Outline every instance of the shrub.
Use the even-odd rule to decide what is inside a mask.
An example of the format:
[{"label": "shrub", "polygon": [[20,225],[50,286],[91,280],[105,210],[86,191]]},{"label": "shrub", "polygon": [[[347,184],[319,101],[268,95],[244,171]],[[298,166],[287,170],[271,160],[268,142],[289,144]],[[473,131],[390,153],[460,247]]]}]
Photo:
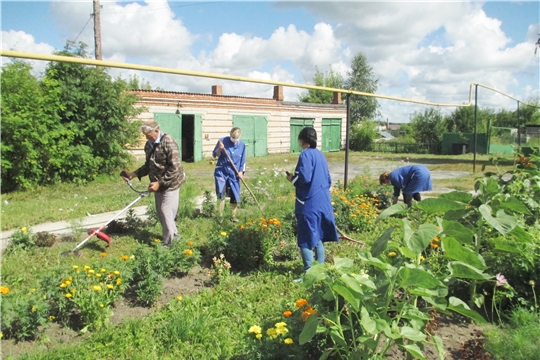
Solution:
[{"label": "shrub", "polygon": [[17,230],[10,236],[9,244],[6,250],[6,253],[11,253],[22,250],[27,250],[35,247],[35,243],[36,239],[34,235],[25,227]]},{"label": "shrub", "polygon": [[1,294],[2,309],[1,314],[2,333],[5,338],[11,338],[19,341],[26,340],[33,340],[38,338],[43,326],[47,324],[49,309],[48,303],[39,295],[34,290],[27,294],[9,294],[9,289],[6,294],[3,286],[2,296]]},{"label": "shrub", "polygon": [[56,235],[45,231],[41,232],[36,233],[37,236],[35,241],[35,245],[38,247],[52,247],[57,239]]}]

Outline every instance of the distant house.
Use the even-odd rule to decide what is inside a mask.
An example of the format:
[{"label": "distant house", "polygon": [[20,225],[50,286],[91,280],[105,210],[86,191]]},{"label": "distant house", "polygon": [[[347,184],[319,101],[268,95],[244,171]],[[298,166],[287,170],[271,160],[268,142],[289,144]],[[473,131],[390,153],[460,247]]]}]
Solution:
[{"label": "distant house", "polygon": [[396,138],[391,134],[389,132],[383,131],[379,131],[380,138],[379,138],[374,141],[384,141],[394,139]]},{"label": "distant house", "polygon": [[395,137],[399,137],[403,132],[402,130],[401,132],[401,124],[388,124],[387,127],[387,131]]},{"label": "distant house", "polygon": [[[261,156],[278,153],[299,153],[301,149],[297,140],[298,134],[303,127],[310,126],[316,128],[318,135],[318,148],[325,152],[341,150],[344,146],[346,118],[346,106],[341,103],[341,93],[334,93],[334,104],[318,104],[283,101],[283,86],[275,86],[273,98],[259,98],[222,95],[222,86],[212,86],[211,94],[160,91],[152,90],[132,90],[139,98],[136,105],[148,109],[135,119],[140,121],[155,120],[164,132],[173,136],[181,147],[182,161],[197,161],[210,156],[219,138],[227,136],[232,127],[239,127],[242,131],[241,139],[247,144],[248,156]],[[142,154],[144,143],[142,141],[138,148],[132,151],[136,154]]]}]

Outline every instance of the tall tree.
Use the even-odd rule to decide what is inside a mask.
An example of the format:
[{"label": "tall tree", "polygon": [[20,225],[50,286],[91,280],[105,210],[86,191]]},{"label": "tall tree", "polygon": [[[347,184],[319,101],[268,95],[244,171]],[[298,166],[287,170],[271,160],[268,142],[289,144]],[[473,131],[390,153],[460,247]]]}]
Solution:
[{"label": "tall tree", "polygon": [[412,136],[417,143],[425,143],[436,144],[435,146],[439,154],[442,149],[442,138],[446,128],[446,123],[444,118],[441,114],[440,111],[433,108],[429,108],[421,112],[415,112],[410,124]]},{"label": "tall tree", "polygon": [[[59,121],[73,131],[75,135],[72,143],[73,149],[74,162],[83,162],[88,166],[83,169],[73,167],[65,169],[70,176],[84,176],[83,172],[93,177],[99,172],[111,172],[120,166],[124,166],[129,159],[129,155],[125,150],[125,146],[138,140],[137,123],[126,121],[136,116],[139,111],[133,106],[137,100],[136,96],[127,91],[127,83],[121,79],[113,80],[104,68],[87,66],[80,64],[60,62],[52,62],[47,65],[46,78],[57,81],[59,85],[59,94],[62,107],[58,109]],[[68,42],[64,50],[57,53],[58,55],[88,58],[85,44]]]},{"label": "tall tree", "polygon": [[[316,66],[316,73],[313,79],[313,85],[317,86],[333,88],[343,88],[344,82],[342,75],[331,70],[327,74],[320,72]],[[327,104],[331,104],[333,101],[333,92],[329,91],[322,90],[308,89],[308,92],[299,95],[299,100],[302,102],[314,103]]]},{"label": "tall tree", "polygon": [[[373,69],[367,62],[367,58],[363,53],[359,52],[354,58],[351,65],[351,70],[348,74],[348,78],[345,82],[345,88],[347,89],[359,91],[367,93],[376,93],[378,86],[378,79],[374,79]],[[379,115],[377,99],[373,97],[356,95],[350,95],[351,104],[350,105],[352,122],[353,124],[366,119],[373,119]]]},{"label": "tall tree", "polygon": [[[457,133],[473,133],[475,124],[475,106],[469,106],[467,107],[457,107],[446,119],[448,132]],[[477,132],[486,132],[489,118],[494,116],[492,110],[479,108],[476,113]]]}]

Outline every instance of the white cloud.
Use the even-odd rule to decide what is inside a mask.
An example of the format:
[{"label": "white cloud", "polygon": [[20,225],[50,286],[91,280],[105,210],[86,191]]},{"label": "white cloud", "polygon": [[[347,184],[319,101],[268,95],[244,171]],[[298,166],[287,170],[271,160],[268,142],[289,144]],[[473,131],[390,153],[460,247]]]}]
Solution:
[{"label": "white cloud", "polygon": [[[17,31],[12,30],[8,31],[2,31],[1,35],[2,39],[2,49],[7,50],[44,54],[51,54],[55,49],[50,45],[43,43],[36,43],[33,35],[25,33],[24,31]],[[41,75],[45,70],[47,63],[43,61],[33,60],[25,60],[31,64],[35,75]],[[2,63],[5,63],[9,61],[7,58],[2,58]]]}]

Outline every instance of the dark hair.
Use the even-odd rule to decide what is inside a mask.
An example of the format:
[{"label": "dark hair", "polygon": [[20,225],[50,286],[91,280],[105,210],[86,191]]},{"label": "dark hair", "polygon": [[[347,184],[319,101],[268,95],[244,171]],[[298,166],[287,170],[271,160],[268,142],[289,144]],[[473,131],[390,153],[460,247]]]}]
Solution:
[{"label": "dark hair", "polygon": [[316,148],[317,142],[317,135],[316,130],[310,127],[304,127],[300,132],[298,136],[298,140],[302,140],[304,142],[309,144],[311,149],[312,148]]}]

